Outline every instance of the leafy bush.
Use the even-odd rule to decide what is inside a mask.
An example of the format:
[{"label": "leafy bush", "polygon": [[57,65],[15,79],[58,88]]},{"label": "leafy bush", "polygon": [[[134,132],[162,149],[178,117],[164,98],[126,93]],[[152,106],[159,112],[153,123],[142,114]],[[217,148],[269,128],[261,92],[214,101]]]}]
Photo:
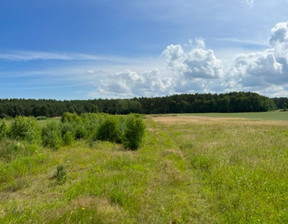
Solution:
[{"label": "leafy bush", "polygon": [[12,139],[21,140],[25,140],[29,142],[30,143],[39,143],[40,141],[41,136],[41,131],[39,127],[37,122],[36,122],[35,118],[30,117],[26,117],[18,116],[12,122],[10,130],[10,136]]},{"label": "leafy bush", "polygon": [[73,145],[74,141],[75,141],[74,136],[70,131],[67,131],[62,137],[62,141],[63,145]]},{"label": "leafy bush", "polygon": [[145,126],[143,121],[140,116],[130,115],[127,118],[126,122],[126,126],[123,137],[122,136],[123,140],[124,147],[128,149],[135,150],[139,147],[143,139],[145,128]]},{"label": "leafy bush", "polygon": [[76,122],[78,123],[82,121],[80,116],[75,113],[73,113],[65,112],[62,116],[61,120],[63,123],[66,122]]},{"label": "leafy bush", "polygon": [[7,135],[8,129],[8,128],[7,124],[5,120],[0,120],[0,140]]},{"label": "leafy bush", "polygon": [[43,146],[45,146],[49,147],[53,149],[58,149],[61,145],[62,141],[61,134],[61,130],[59,126],[55,123],[48,123],[42,130],[42,142]]},{"label": "leafy bush", "polygon": [[110,116],[106,118],[102,124],[101,123],[98,129],[96,138],[99,140],[115,142],[119,141],[119,135],[118,124],[119,120],[114,117]]},{"label": "leafy bush", "polygon": [[85,128],[84,124],[80,123],[78,124],[74,124],[75,128],[74,126],[75,132],[75,138],[78,139],[85,138],[87,134],[86,128]]}]

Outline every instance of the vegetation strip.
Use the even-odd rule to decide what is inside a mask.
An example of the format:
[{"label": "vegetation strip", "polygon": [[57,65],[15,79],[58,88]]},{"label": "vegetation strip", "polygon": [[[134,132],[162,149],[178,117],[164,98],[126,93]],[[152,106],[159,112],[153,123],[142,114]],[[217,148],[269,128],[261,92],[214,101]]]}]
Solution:
[{"label": "vegetation strip", "polygon": [[286,109],[288,106],[288,98],[277,98],[271,99],[256,93],[246,92],[230,92],[232,93],[218,94],[185,94],[168,96],[164,97],[123,99],[105,99],[83,100],[63,100],[65,101],[38,99],[40,100],[28,99],[0,99],[0,118],[21,116],[33,116],[40,120],[50,117],[62,116],[64,112],[76,113],[79,115],[83,113],[93,113],[100,112],[112,114],[127,114],[131,113],[154,114],[179,113],[194,113],[217,112],[225,113],[232,112],[251,112],[270,111],[278,109]]}]

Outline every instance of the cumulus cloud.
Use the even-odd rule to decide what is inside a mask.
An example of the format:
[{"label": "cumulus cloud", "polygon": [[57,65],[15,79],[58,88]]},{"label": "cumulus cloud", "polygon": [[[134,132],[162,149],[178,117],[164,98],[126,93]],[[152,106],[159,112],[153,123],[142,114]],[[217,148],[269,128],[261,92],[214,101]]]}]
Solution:
[{"label": "cumulus cloud", "polygon": [[187,92],[191,93],[202,92],[218,92],[223,86],[221,78],[223,74],[222,62],[217,58],[211,49],[206,49],[204,39],[198,39],[192,42],[190,41],[189,46],[190,50],[186,51],[184,50],[187,45],[168,45],[162,54],[166,57],[166,65],[167,69],[162,69],[162,75],[159,69],[146,70],[138,72],[131,70],[127,70],[108,75],[97,83],[95,92],[100,92],[104,95],[108,95],[112,97],[154,96],[169,95],[173,94]]},{"label": "cumulus cloud", "polygon": [[273,46],[277,45],[278,44],[282,44],[280,43],[287,42],[288,40],[288,22],[282,22],[277,24],[272,28],[271,32],[271,36],[269,40],[269,43]]},{"label": "cumulus cloud", "polygon": [[216,58],[215,54],[214,54],[213,50],[205,48],[205,41],[199,38],[196,42],[196,46],[192,48],[189,52],[184,52],[182,45],[170,45],[165,49],[163,53],[167,57],[168,68],[172,71],[178,76],[182,76],[186,79],[198,79],[196,78],[211,79],[220,78],[223,74],[223,69],[222,62]]},{"label": "cumulus cloud", "polygon": [[110,95],[111,97],[120,96],[124,97],[143,96],[148,96],[163,95],[168,93],[172,90],[171,87],[172,86],[170,78],[164,78],[160,77],[160,73],[158,69],[149,71],[145,71],[141,73],[134,71],[128,70],[114,74],[103,79],[97,85],[97,91]]},{"label": "cumulus cloud", "polygon": [[[217,58],[213,50],[207,48],[203,39],[198,39],[194,41],[189,40],[189,43],[185,45],[175,44],[168,45],[162,53],[165,57],[166,61],[166,70],[161,69],[161,74],[159,69],[137,71],[128,70],[114,74],[102,79],[97,85],[97,90],[106,94],[110,93],[116,97],[122,96],[126,97],[139,96],[151,96],[168,95],[178,93],[229,92],[232,91],[253,91],[272,96],[279,96],[279,94],[287,94],[288,82],[288,22],[283,22],[275,25],[271,30],[271,35],[269,39],[270,46],[261,51],[235,55],[233,62],[224,68],[222,61]],[[250,1],[251,5],[254,2]]]},{"label": "cumulus cloud", "polygon": [[283,85],[288,83],[288,54],[288,22],[284,22],[276,24],[271,31],[271,35],[269,40],[270,48],[262,51],[239,55],[235,57],[234,64],[230,71],[233,76],[238,79],[238,83],[239,83],[244,87],[260,87],[267,88],[272,85]]},{"label": "cumulus cloud", "polygon": [[240,55],[235,58],[235,62],[232,73],[236,74],[237,77],[240,78],[240,81],[243,86],[267,86],[271,84],[278,84],[282,82],[285,78],[283,75],[283,65],[278,62],[272,50],[267,50],[266,51],[247,54]]}]

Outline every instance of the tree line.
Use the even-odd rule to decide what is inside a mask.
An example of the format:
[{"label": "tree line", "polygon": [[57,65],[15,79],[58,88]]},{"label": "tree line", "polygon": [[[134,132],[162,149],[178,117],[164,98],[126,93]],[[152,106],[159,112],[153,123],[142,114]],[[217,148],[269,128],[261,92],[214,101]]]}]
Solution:
[{"label": "tree line", "polygon": [[288,104],[288,98],[276,98],[272,99],[252,92],[230,92],[232,93],[218,94],[186,94],[149,98],[145,97],[128,99],[104,99],[82,100],[62,100],[64,101],[47,99],[0,99],[0,118],[21,116],[40,116],[53,117],[60,116],[64,113],[67,112],[79,114],[86,113],[95,113],[100,112],[112,114],[121,114],[138,113],[149,114],[172,113],[191,113],[214,112],[257,112],[273,110],[286,107]]}]

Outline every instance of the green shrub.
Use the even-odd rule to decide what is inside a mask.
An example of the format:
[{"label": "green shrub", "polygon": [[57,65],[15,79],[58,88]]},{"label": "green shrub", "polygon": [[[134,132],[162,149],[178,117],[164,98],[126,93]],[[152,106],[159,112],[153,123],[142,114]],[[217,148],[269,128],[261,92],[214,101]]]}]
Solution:
[{"label": "green shrub", "polygon": [[122,142],[123,140],[124,147],[128,149],[135,150],[139,147],[143,139],[145,128],[144,122],[143,121],[140,116],[130,115],[127,118],[126,123],[126,127],[124,131],[123,138]]},{"label": "green shrub", "polygon": [[66,180],[66,173],[65,169],[63,165],[57,165],[55,175],[54,173],[53,178],[55,178],[57,182],[57,184],[63,184]]},{"label": "green shrub", "polygon": [[49,147],[53,149],[57,149],[61,146],[62,140],[61,135],[61,131],[60,126],[53,122],[52,123],[48,123],[42,130],[42,142],[43,146]]},{"label": "green shrub", "polygon": [[87,132],[85,127],[84,124],[81,123],[77,124],[76,123],[74,124],[75,128],[74,126],[75,132],[75,138],[78,139],[85,138],[87,136]]},{"label": "green shrub", "polygon": [[0,120],[0,140],[7,135],[8,129],[7,122],[4,120]]},{"label": "green shrub", "polygon": [[74,135],[69,131],[67,131],[62,137],[62,144],[65,145],[69,145],[67,146],[72,145],[73,145],[75,140],[74,137]]},{"label": "green shrub", "polygon": [[68,122],[64,122],[66,123],[60,123],[61,133],[62,137],[68,132],[72,133],[74,139],[75,133],[75,127],[72,123]]},{"label": "green shrub", "polygon": [[108,116],[104,121],[99,127],[97,131],[97,136],[95,137],[99,140],[107,141],[116,142],[119,140],[118,119],[114,118],[116,117]]},{"label": "green shrub", "polygon": [[65,123],[63,122],[75,122],[77,123],[82,122],[81,117],[75,113],[72,113],[66,112],[62,115],[61,122]]},{"label": "green shrub", "polygon": [[35,118],[30,117],[26,117],[18,116],[12,122],[10,130],[10,136],[12,139],[21,140],[25,140],[29,142],[30,143],[39,143],[40,141],[41,135],[41,131],[38,124],[35,119]]}]

